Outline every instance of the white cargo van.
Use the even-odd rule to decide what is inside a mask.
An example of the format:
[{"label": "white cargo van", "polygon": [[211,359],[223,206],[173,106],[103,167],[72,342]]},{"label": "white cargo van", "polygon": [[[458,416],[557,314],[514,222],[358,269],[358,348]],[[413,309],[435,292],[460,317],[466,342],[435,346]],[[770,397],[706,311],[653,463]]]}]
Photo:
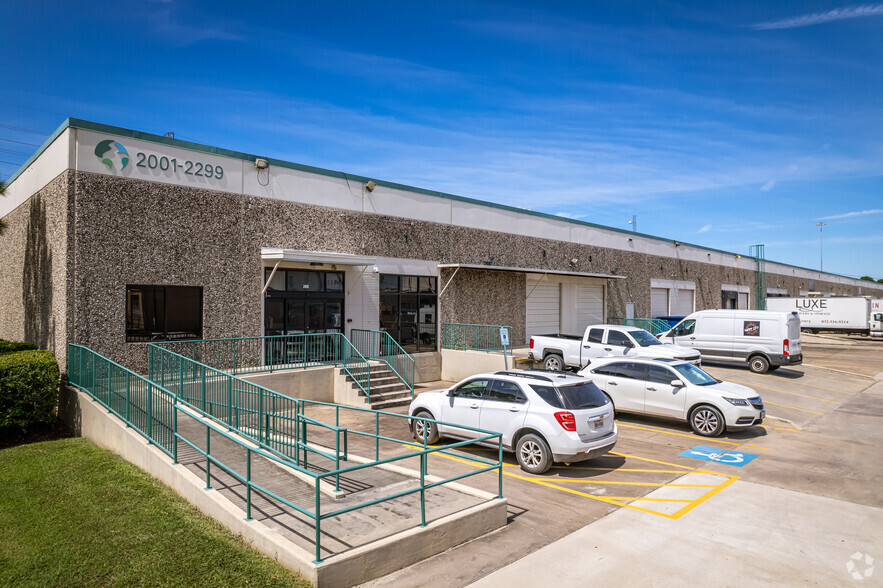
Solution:
[{"label": "white cargo van", "polygon": [[759,311],[751,310],[702,310],[689,315],[667,332],[658,336],[661,341],[695,349],[700,352],[703,362],[717,360],[747,362],[752,372],[764,373],[784,365],[794,365],[802,363],[800,340],[800,318],[796,312]]}]

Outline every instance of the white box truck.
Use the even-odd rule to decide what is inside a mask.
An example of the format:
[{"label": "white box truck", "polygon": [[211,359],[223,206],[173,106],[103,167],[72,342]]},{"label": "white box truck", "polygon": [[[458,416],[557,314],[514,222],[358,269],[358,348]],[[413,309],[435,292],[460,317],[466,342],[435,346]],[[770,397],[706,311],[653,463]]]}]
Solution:
[{"label": "white box truck", "polygon": [[[824,331],[879,336],[883,335],[880,320],[874,321],[874,315],[883,313],[878,302],[864,297],[808,297],[806,298],[768,298],[766,302],[768,310],[797,312],[801,322],[801,329],[813,333]],[[877,311],[872,309],[877,302]]]}]

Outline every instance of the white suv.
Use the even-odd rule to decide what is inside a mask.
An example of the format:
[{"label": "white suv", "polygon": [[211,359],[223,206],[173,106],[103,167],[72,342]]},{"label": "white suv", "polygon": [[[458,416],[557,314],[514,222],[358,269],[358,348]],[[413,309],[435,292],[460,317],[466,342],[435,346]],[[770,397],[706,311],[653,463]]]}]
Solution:
[{"label": "white suv", "polygon": [[754,389],[734,383],[721,381],[688,362],[629,358],[599,358],[579,373],[594,382],[613,402],[616,411],[641,413],[686,420],[697,434],[710,437],[720,435],[725,429],[738,430],[761,424],[765,415],[763,401]]},{"label": "white suv", "polygon": [[617,440],[617,428],[614,422],[613,407],[609,400],[590,380],[576,375],[533,370],[482,373],[468,378],[449,388],[420,393],[410,404],[409,413],[413,418],[409,425],[416,438],[433,444],[441,437],[468,439],[484,436],[487,431],[501,433],[503,449],[514,452],[522,469],[530,473],[539,474],[546,472],[554,462],[577,462],[603,455],[614,447]]}]

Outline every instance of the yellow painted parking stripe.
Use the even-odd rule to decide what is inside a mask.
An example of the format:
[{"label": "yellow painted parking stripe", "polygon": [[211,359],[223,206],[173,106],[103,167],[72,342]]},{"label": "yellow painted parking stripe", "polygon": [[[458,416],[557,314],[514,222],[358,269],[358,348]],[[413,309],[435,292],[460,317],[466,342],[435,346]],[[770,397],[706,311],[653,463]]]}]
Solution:
[{"label": "yellow painted parking stripe", "polygon": [[614,467],[610,467],[606,468],[602,467],[578,466],[570,465],[567,469],[578,470],[593,470],[606,471],[629,472],[665,473],[678,473],[683,474],[684,472],[680,470],[667,470],[645,469],[620,468]]},{"label": "yellow painted parking stripe", "polygon": [[782,404],[775,403],[770,401],[763,401],[767,404],[783,407],[800,411],[818,415],[824,416],[824,413],[809,410],[791,406]]},{"label": "yellow painted parking stripe", "polygon": [[806,431],[801,430],[788,428],[778,427],[773,427],[774,429],[784,431],[800,433],[804,433]]},{"label": "yellow painted parking stripe", "polygon": [[[696,487],[700,488],[705,487],[716,487],[716,485],[672,484],[668,483],[652,482],[648,483],[642,482],[632,482],[612,481],[591,479],[587,480],[582,479],[578,480],[568,479],[561,479],[559,478],[554,481],[561,483],[588,484],[600,484],[621,485],[644,486],[669,487]],[[549,478],[541,478],[545,480]]]},{"label": "yellow painted parking stripe", "polygon": [[791,395],[794,395],[816,400],[840,405],[841,403],[836,401],[794,392],[787,391],[772,387],[754,383],[750,383],[738,380],[731,380],[729,381],[749,386],[758,387]]},{"label": "yellow painted parking stripe", "polygon": [[[560,485],[565,480],[534,477],[510,472],[504,470],[503,475],[575,495],[642,512],[675,520],[694,509],[730,485],[740,477],[687,466],[620,453],[608,452],[612,455],[640,460],[680,468],[672,473],[695,473],[713,475],[728,479],[716,486],[679,485],[683,487],[701,487],[710,488],[702,497],[693,500],[675,499],[612,497],[592,494]],[[686,505],[671,514],[664,513],[625,502],[623,500],[681,503]],[[439,453],[439,456],[476,467],[484,467],[486,464]],[[660,487],[678,486],[676,484],[642,484]],[[404,446],[422,450],[422,445],[406,444]],[[585,481],[585,483],[597,483],[597,481]]]},{"label": "yellow painted parking stripe", "polygon": [[[801,382],[796,382],[803,386],[810,387],[843,394],[852,395],[856,395],[858,393],[841,391],[829,388]],[[740,373],[745,373],[745,370],[740,370],[725,368],[714,367],[714,368],[709,367],[708,370],[716,370]],[[758,377],[775,379],[781,381],[783,380],[776,376],[752,373],[753,376]],[[805,376],[806,377],[814,377],[818,378],[818,376]],[[747,384],[750,385],[756,385],[761,386],[758,384]],[[828,378],[820,378],[824,380]],[[734,382],[737,380],[729,380]],[[703,369],[707,369],[704,366]],[[835,379],[830,381],[836,381]]]},{"label": "yellow painted parking stripe", "polygon": [[639,497],[628,497],[610,496],[606,497],[613,500],[635,500],[661,502],[674,502],[689,503],[694,501],[685,499],[667,499]]},{"label": "yellow painted parking stripe", "polygon": [[708,442],[731,445],[739,447],[744,447],[762,450],[770,450],[768,448],[721,440],[696,436],[691,434],[678,433],[656,429],[634,425],[619,423],[616,426],[642,430],[682,437],[690,438],[696,440],[700,440],[704,442]]}]

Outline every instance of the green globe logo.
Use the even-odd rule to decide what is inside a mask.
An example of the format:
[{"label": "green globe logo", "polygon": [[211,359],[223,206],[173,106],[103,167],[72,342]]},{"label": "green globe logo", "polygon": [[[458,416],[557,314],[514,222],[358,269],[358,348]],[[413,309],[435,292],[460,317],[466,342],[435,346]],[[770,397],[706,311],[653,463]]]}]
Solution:
[{"label": "green globe logo", "polygon": [[[119,154],[121,163],[120,170],[124,169],[129,164],[129,155],[125,147],[119,142],[110,139],[104,140],[98,143],[94,151],[95,155],[100,158],[103,163],[107,165],[110,170],[114,168],[112,157]],[[105,155],[112,150],[112,146],[116,148],[116,153],[110,153],[110,157]]]}]

